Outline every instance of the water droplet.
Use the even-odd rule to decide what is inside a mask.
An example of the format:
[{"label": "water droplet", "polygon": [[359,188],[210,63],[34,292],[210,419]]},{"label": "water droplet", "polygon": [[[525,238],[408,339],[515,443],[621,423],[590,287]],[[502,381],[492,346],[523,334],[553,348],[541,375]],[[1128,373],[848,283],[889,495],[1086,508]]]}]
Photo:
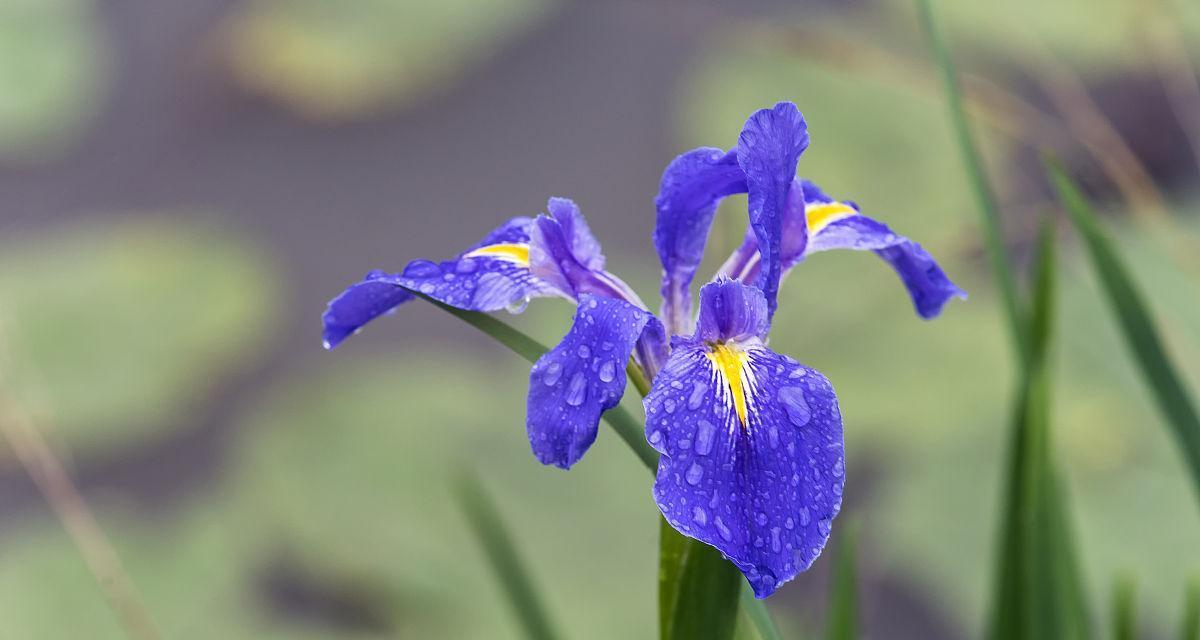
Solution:
[{"label": "water droplet", "polygon": [[505,307],[506,311],[512,314],[520,314],[526,309],[530,301],[530,297],[522,297],[509,302]]},{"label": "water droplet", "polygon": [[801,507],[799,514],[799,520],[802,527],[807,527],[811,521],[811,517],[809,511],[807,507]]},{"label": "water droplet", "polygon": [[670,384],[671,388],[678,390],[683,388],[682,382],[678,380],[673,380]]},{"label": "water droplet", "polygon": [[780,527],[775,527],[771,529],[771,542],[772,550],[777,553],[781,550],[780,531]]},{"label": "water droplet", "polygon": [[714,525],[716,526],[721,537],[727,542],[732,540],[732,532],[723,522],[719,516],[714,519]]},{"label": "water droplet", "polygon": [[543,377],[543,382],[548,386],[554,386],[559,380],[561,378],[562,370],[561,364],[557,362],[551,362],[546,368]]},{"label": "water droplet", "polygon": [[707,525],[707,514],[703,508],[699,506],[695,506],[693,509],[692,517],[694,521],[702,526]]},{"label": "water droplet", "polygon": [[711,451],[716,430],[716,427],[709,421],[701,419],[697,424],[697,431],[695,445],[695,452],[701,455],[708,455]]},{"label": "water droplet", "polygon": [[811,411],[804,396],[803,390],[798,387],[784,387],[779,390],[778,395],[779,401],[784,404],[785,410],[789,419],[795,426],[800,427],[807,425],[811,418]]},{"label": "water droplet", "polygon": [[676,401],[670,398],[664,400],[663,406],[664,410],[669,414],[673,413],[676,407]]},{"label": "water droplet", "polygon": [[843,493],[843,483],[839,481],[834,483],[831,487],[832,492],[836,496],[841,497]]},{"label": "water droplet", "polygon": [[843,476],[844,472],[844,461],[840,459],[835,462],[832,470],[833,476],[839,478]]},{"label": "water droplet", "polygon": [[703,476],[704,472],[703,468],[699,464],[693,463],[686,473],[685,477],[688,483],[694,486],[699,484]]},{"label": "water droplet", "polygon": [[777,448],[779,444],[779,435],[777,427],[775,425],[771,425],[768,430],[768,435],[769,443],[772,448]]},{"label": "water droplet", "polygon": [[424,283],[419,286],[419,291],[427,295],[434,293],[436,289],[435,285],[431,283]]},{"label": "water droplet", "polygon": [[792,379],[797,379],[802,378],[807,374],[807,370],[802,367],[797,367],[789,373],[788,377]]},{"label": "water droplet", "polygon": [[461,274],[473,273],[476,270],[477,266],[474,260],[470,258],[464,258],[457,263],[456,267],[456,271]]},{"label": "water droplet", "polygon": [[694,411],[700,408],[708,388],[706,384],[702,382],[696,382],[689,396],[687,403],[688,409]]},{"label": "water droplet", "polygon": [[659,444],[662,440],[663,436],[662,431],[656,430],[650,434],[649,439],[650,444]]},{"label": "water droplet", "polygon": [[565,402],[572,406],[580,406],[586,398],[587,389],[586,386],[586,380],[582,372],[576,372],[571,379],[568,386],[565,397]]},{"label": "water droplet", "polygon": [[789,517],[785,520],[785,527],[790,530],[794,528],[795,524],[795,522],[793,518]]},{"label": "water droplet", "polygon": [[762,586],[762,590],[769,592],[774,588],[776,583],[776,579],[773,575],[768,573],[763,575],[759,581]]},{"label": "water droplet", "polygon": [[424,260],[418,260],[409,263],[402,274],[406,277],[417,278],[426,278],[440,275],[441,271],[437,264]]},{"label": "water droplet", "polygon": [[611,382],[614,380],[616,371],[615,363],[611,361],[606,361],[601,366],[598,373],[599,379],[604,382]]},{"label": "water droplet", "polygon": [[818,523],[818,528],[820,535],[824,536],[828,536],[831,530],[831,519],[825,518],[827,519],[821,519]]},{"label": "water droplet", "polygon": [[598,304],[597,300],[594,298],[590,299],[589,298],[588,305],[587,303],[588,308],[594,309],[597,308]]},{"label": "water droplet", "polygon": [[767,523],[768,519],[765,513],[759,512],[755,517],[756,522],[761,526]]},{"label": "water droplet", "polygon": [[580,345],[577,350],[577,354],[579,358],[584,359],[590,357],[590,348],[586,345]]},{"label": "water droplet", "polygon": [[611,341],[603,341],[601,346],[604,351],[610,351],[613,349],[614,345]]}]

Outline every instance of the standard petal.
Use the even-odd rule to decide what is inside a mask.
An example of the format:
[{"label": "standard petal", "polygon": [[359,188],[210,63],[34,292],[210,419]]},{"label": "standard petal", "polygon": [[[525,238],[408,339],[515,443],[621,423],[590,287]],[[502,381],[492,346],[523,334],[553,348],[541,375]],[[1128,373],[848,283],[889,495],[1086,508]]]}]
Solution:
[{"label": "standard petal", "polygon": [[333,348],[374,318],[387,313],[413,298],[412,290],[457,308],[478,311],[492,311],[505,308],[519,310],[531,298],[562,294],[547,283],[533,276],[529,268],[529,232],[532,219],[514,218],[487,235],[483,240],[455,259],[439,263],[423,260],[411,261],[401,273],[371,271],[362,281],[351,286],[329,303],[323,317],[325,348]]},{"label": "standard petal", "polygon": [[533,451],[539,461],[566,469],[579,460],[595,439],[600,416],[619,402],[626,384],[625,366],[643,334],[652,334],[661,342],[663,331],[661,324],[649,312],[621,300],[583,293],[571,329],[560,343],[536,362],[531,371],[527,407],[527,431]]},{"label": "standard petal", "polygon": [[739,138],[737,153],[738,162],[746,176],[750,225],[758,241],[761,263],[757,285],[764,292],[771,314],[777,306],[777,293],[782,273],[782,245],[785,216],[799,158],[809,144],[809,136],[805,120],[795,105],[787,102],[780,102],[771,109],[763,109],[753,114],[747,121]]},{"label": "standard petal", "polygon": [[531,228],[530,267],[533,275],[574,299],[585,293],[622,299],[644,308],[644,304],[628,285],[612,274],[604,270],[605,261],[598,242],[590,231],[577,205],[566,198],[551,198],[547,208],[548,214],[537,218]]},{"label": "standard petal", "polygon": [[717,548],[743,572],[759,598],[769,596],[775,589],[809,567],[823,549],[840,506],[844,483],[844,458],[841,417],[831,384],[819,373],[758,345],[746,347],[738,382],[745,401],[745,421],[741,420],[730,381],[707,344],[679,342],[645,400],[648,440],[661,454],[654,490],[655,499],[666,520],[680,532]]},{"label": "standard petal", "polygon": [[691,299],[689,293],[689,286],[700,263],[719,199],[731,194],[745,192],[747,188],[744,174],[737,161],[736,153],[713,148],[699,148],[678,156],[668,165],[662,177],[659,193],[655,201],[657,214],[653,238],[663,269],[661,293],[663,298],[662,317],[670,333],[677,334],[690,330]]},{"label": "standard petal", "polygon": [[702,287],[700,294],[701,302],[697,328],[692,340],[710,343],[730,341],[742,341],[766,338],[770,323],[766,300],[760,289],[731,280],[719,279]]},{"label": "standard petal", "polygon": [[861,214],[850,203],[839,213],[830,214],[836,219],[825,221],[816,220],[810,212],[808,219],[810,237],[806,254],[836,249],[872,250],[894,268],[908,291],[918,315],[926,319],[936,317],[951,298],[967,298],[966,293],[952,282],[932,257],[918,243],[895,233],[886,225]]}]

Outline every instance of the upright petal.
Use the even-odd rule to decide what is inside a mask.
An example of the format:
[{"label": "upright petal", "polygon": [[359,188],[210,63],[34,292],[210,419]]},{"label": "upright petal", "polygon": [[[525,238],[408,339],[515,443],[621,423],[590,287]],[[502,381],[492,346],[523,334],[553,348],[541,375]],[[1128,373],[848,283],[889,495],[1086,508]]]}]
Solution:
[{"label": "upright petal", "polygon": [[737,150],[738,161],[746,176],[750,225],[758,241],[761,265],[757,284],[765,295],[769,311],[773,314],[777,304],[777,293],[782,273],[782,243],[785,213],[799,158],[809,144],[809,136],[805,120],[795,105],[787,102],[781,102],[771,109],[763,109],[753,114],[747,121],[739,138]]},{"label": "upright petal", "polygon": [[605,262],[599,243],[591,233],[578,207],[573,201],[563,198],[551,198],[548,204],[548,215],[540,216],[535,220],[531,230],[530,268],[534,275],[575,299],[585,293],[622,299],[641,307],[646,307],[629,286],[614,275],[604,270]]},{"label": "upright petal", "polygon": [[[810,566],[824,546],[841,503],[844,481],[844,454],[840,411],[830,382],[818,372],[766,348],[758,338],[713,342],[693,338],[675,339],[673,351],[644,402],[648,442],[661,453],[654,490],[655,499],[666,520],[680,532],[715,547],[739,567],[760,599],[771,594],[776,588]],[[704,287],[742,287],[752,292],[758,290],[736,283],[722,283]],[[702,289],[702,305],[728,296],[706,297]],[[746,326],[729,318],[723,324],[728,327]]]},{"label": "upright petal", "polygon": [[539,461],[566,469],[578,461],[594,441],[601,414],[620,402],[626,383],[625,366],[643,334],[651,334],[660,345],[664,339],[662,325],[649,312],[621,300],[583,293],[571,329],[560,343],[536,362],[531,371],[527,407],[527,431],[533,451]]},{"label": "upright petal", "polygon": [[657,214],[653,238],[663,269],[661,293],[663,298],[662,316],[670,334],[684,333],[690,329],[691,302],[689,286],[700,263],[718,202],[725,196],[746,191],[746,180],[735,153],[713,148],[699,148],[678,156],[668,165],[662,177],[659,193],[655,201]]},{"label": "upright petal", "polygon": [[331,349],[376,317],[388,313],[414,297],[411,292],[416,291],[457,308],[479,311],[493,311],[505,308],[519,310],[532,298],[563,294],[547,283],[533,276],[529,267],[529,232],[532,220],[528,218],[514,218],[487,235],[482,241],[452,260],[437,263],[425,260],[414,260],[400,274],[375,270],[367,274],[364,280],[351,286],[329,303],[323,317],[325,346]]}]

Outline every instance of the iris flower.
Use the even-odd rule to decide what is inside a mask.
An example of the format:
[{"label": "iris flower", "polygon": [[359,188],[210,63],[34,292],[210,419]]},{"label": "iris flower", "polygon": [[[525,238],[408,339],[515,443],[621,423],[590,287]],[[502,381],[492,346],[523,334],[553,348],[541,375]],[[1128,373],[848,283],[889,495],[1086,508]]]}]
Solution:
[{"label": "iris flower", "polygon": [[[780,103],[749,117],[734,149],[699,148],[680,155],[665,170],[656,202],[657,218],[653,237],[663,268],[661,311],[656,317],[626,283],[607,271],[601,249],[574,202],[551,198],[544,216],[510,220],[454,259],[439,263],[417,259],[398,274],[375,271],[330,302],[323,319],[325,344],[330,349],[371,320],[414,298],[414,291],[463,310],[520,312],[532,298],[563,297],[578,305],[573,324],[564,339],[535,363],[530,373],[526,426],[533,453],[543,463],[569,469],[594,442],[602,413],[618,404],[626,386],[626,363],[632,361],[653,383],[644,401],[647,440],[660,454],[653,494],[663,516],[678,531],[717,548],[742,571],[760,599],[807,568],[821,552],[840,507],[845,475],[842,420],[834,390],[824,375],[768,348],[767,339],[782,277],[812,253],[834,249],[873,250],[897,272],[921,317],[934,318],[951,297],[966,297],[919,245],[863,214],[853,202],[834,200],[812,183],[796,177],[797,163],[810,142],[806,122],[794,104]],[[744,241],[699,294],[699,309],[693,314],[691,288],[719,200],[734,193],[748,193],[749,222]]]}]

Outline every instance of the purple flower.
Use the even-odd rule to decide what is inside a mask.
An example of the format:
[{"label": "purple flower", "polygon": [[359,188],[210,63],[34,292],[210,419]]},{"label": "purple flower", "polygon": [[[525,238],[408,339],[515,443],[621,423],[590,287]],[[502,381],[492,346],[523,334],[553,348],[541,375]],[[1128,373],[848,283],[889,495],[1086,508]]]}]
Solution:
[{"label": "purple flower", "polygon": [[[456,258],[445,262],[413,261],[399,275],[375,271],[330,302],[324,317],[326,347],[332,348],[371,320],[414,298],[413,290],[452,306],[475,311],[522,310],[532,298],[558,296],[578,304],[573,324],[564,339],[535,363],[530,373],[526,426],[533,453],[541,462],[569,469],[594,442],[601,415],[619,402],[625,389],[625,365],[632,360],[653,382],[644,402],[647,440],[661,454],[653,494],[665,519],[680,532],[716,547],[745,574],[758,597],[764,597],[808,567],[823,548],[840,505],[845,473],[841,414],[831,385],[823,375],[767,348],[766,343],[782,277],[810,253],[838,248],[874,251],[897,271],[922,318],[934,317],[951,297],[965,297],[921,247],[862,214],[853,202],[833,200],[812,183],[795,177],[798,160],[810,142],[806,123],[793,103],[781,103],[751,115],[731,151],[703,147],[680,155],[665,170],[656,203],[657,217],[653,239],[663,265],[661,322],[623,281],[607,271],[600,247],[572,201],[551,198],[545,216],[512,219]],[[747,192],[749,220],[745,240],[701,292],[698,313],[692,313],[691,287],[720,198]]]}]

